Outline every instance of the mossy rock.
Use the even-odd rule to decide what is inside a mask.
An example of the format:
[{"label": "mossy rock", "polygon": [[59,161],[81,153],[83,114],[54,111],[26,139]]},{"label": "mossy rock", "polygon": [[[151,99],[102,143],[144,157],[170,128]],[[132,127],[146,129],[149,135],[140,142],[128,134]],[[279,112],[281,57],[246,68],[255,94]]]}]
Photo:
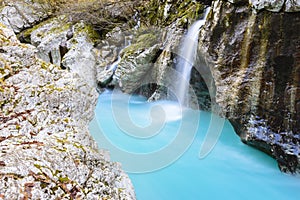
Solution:
[{"label": "mossy rock", "polygon": [[[83,33],[84,34],[85,34],[90,38],[91,42],[95,44],[96,43],[100,41],[101,37],[99,33],[94,29],[92,25],[87,24],[80,22],[74,25],[74,27],[75,31],[74,29],[74,37],[77,38],[75,37]],[[76,41],[72,41],[75,42],[76,44]]]},{"label": "mossy rock", "polygon": [[169,3],[168,1],[162,2],[158,0],[151,0],[148,4],[141,8],[139,8],[141,13],[142,22],[144,22],[144,25],[150,25],[167,26],[178,20],[180,26],[185,26],[186,23],[190,23],[201,17],[203,13],[204,9],[204,5],[199,2],[191,0],[184,0],[176,1]]},{"label": "mossy rock", "polygon": [[53,24],[53,25],[49,30],[45,31],[41,31],[38,36],[41,37],[43,37],[49,34],[54,34],[68,30],[71,26],[72,24],[67,20],[66,16],[58,16],[60,17],[51,18],[35,25],[32,27],[23,31],[16,36],[21,40],[19,41],[30,43],[31,41],[30,37],[31,37],[32,32],[37,30],[47,25],[48,24]]},{"label": "mossy rock", "polygon": [[146,49],[147,49],[158,43],[159,43],[160,36],[159,31],[158,31],[154,29],[140,29],[136,34],[136,35],[133,40],[131,45],[124,49],[122,53],[125,57],[130,55],[137,54],[138,54]]}]

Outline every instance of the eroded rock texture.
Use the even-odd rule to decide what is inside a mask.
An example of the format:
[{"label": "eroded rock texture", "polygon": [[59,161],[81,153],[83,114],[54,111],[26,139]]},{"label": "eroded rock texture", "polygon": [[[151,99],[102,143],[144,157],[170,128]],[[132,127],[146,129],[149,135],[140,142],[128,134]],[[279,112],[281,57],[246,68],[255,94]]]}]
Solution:
[{"label": "eroded rock texture", "polygon": [[[246,3],[233,4],[225,1],[213,1],[213,9],[208,18],[205,28],[201,33],[199,48],[200,54],[205,57],[212,73],[216,89],[216,102],[221,106],[223,114],[230,119],[236,131],[245,143],[252,145],[275,157],[282,171],[296,173],[300,173],[300,53],[300,12],[270,12],[265,10],[257,11]],[[276,1],[269,1],[270,5]]]},{"label": "eroded rock texture", "polygon": [[0,199],[136,199],[130,181],[121,169],[119,164],[110,162],[104,154],[100,153],[95,142],[91,137],[88,131],[88,124],[92,117],[97,98],[95,88],[90,87],[78,74],[62,70],[57,66],[44,62],[36,57],[37,49],[30,45],[20,43],[12,30],[0,24],[0,130]]},{"label": "eroded rock texture", "polygon": [[14,30],[15,33],[18,33],[23,30],[30,27],[35,24],[41,21],[49,16],[51,12],[51,8],[48,4],[38,3],[37,1],[31,0],[13,0],[15,1],[7,0],[4,0],[0,1],[0,21],[8,27],[9,27]]}]

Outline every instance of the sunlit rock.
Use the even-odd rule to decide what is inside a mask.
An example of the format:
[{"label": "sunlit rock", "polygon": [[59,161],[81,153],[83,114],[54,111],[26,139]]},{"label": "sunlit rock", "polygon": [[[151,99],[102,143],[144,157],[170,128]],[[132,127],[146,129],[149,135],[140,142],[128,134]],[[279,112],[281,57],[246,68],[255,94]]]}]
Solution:
[{"label": "sunlit rock", "polygon": [[57,66],[38,59],[36,54],[37,50],[34,46],[20,43],[17,38],[11,30],[0,24],[0,44],[1,48],[0,59],[0,176],[0,197],[6,199],[60,199],[64,198],[73,199],[136,199],[128,176],[124,174],[119,164],[107,161],[107,155],[99,152],[97,145],[90,135],[88,129],[88,124],[92,118],[98,95],[95,89],[91,87],[76,73],[62,70]]}]

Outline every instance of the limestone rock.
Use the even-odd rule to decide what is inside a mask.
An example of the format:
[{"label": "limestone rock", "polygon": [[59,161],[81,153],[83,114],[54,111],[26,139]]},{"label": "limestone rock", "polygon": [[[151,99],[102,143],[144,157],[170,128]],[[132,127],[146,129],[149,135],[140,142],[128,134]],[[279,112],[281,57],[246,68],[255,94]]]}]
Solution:
[{"label": "limestone rock", "polygon": [[236,131],[245,143],[249,144],[275,157],[282,171],[294,173],[300,173],[300,156],[299,152],[300,144],[299,134],[300,130],[299,104],[300,96],[300,59],[299,55],[300,27],[300,13],[277,13],[266,11],[257,12],[246,5],[236,5],[223,1],[214,1],[213,6],[214,12],[209,15],[205,28],[200,32],[199,55],[204,58],[211,71],[216,90],[214,95],[216,102],[220,105],[224,115],[230,119]]},{"label": "limestone rock", "polygon": [[242,3],[240,2],[244,3],[249,1],[247,0],[227,0],[228,2],[233,3]]},{"label": "limestone rock", "polygon": [[68,68],[72,71],[78,73],[90,86],[95,87],[97,83],[96,78],[96,58],[93,49],[94,42],[91,39],[93,38],[92,34],[96,34],[89,26],[82,23],[77,23],[73,28],[73,34],[74,32],[73,38],[67,41],[67,45],[68,51],[64,56],[62,60],[62,63],[64,67]]},{"label": "limestone rock", "polygon": [[109,87],[111,82],[113,78],[114,73],[118,66],[121,59],[120,55],[124,48],[130,45],[132,39],[132,35],[134,31],[135,30],[125,32],[119,27],[115,27],[115,28],[106,34],[105,40],[103,40],[98,44],[94,50],[97,60],[97,64],[96,68],[97,72],[97,78],[98,86],[101,88],[105,87]]},{"label": "limestone rock", "polygon": [[159,32],[149,29],[138,36],[137,36],[131,45],[124,49],[121,55],[121,60],[117,68],[113,77],[115,83],[118,83],[119,86],[124,92],[129,93],[135,92],[142,84],[147,82],[147,73],[151,70],[156,59],[161,45],[159,42]]},{"label": "limestone rock", "polygon": [[0,8],[0,22],[13,29],[15,33],[19,33],[20,31],[30,27],[34,24],[40,21],[45,18],[49,15],[50,8],[49,5],[36,3],[38,2],[34,2],[30,0],[17,0],[13,1],[4,1],[4,7]]},{"label": "limestone rock", "polygon": [[30,37],[30,43],[38,48],[38,56],[46,62],[50,62],[54,64],[59,66],[61,65],[61,61],[64,55],[61,55],[61,49],[66,48],[66,44],[68,39],[66,34],[70,31],[71,27],[70,23],[67,23],[66,18],[67,17],[62,16],[55,18],[51,18],[51,19],[37,25],[32,28],[25,31],[25,33],[22,33],[24,37]]},{"label": "limestone rock", "polygon": [[249,2],[254,8],[258,10],[265,9],[271,11],[278,12],[283,8],[285,1],[286,0],[249,0]]},{"label": "limestone rock", "polygon": [[286,0],[285,5],[285,11],[288,12],[299,12],[300,10],[300,0]]},{"label": "limestone rock", "polygon": [[[284,11],[287,12],[299,12],[300,10],[300,1],[298,0],[249,0],[249,4],[251,4],[252,5],[254,9],[259,10],[265,9],[266,10],[274,12]],[[235,1],[231,1],[229,2],[235,3]]]},{"label": "limestone rock", "polygon": [[96,85],[96,60],[94,52],[94,39],[98,37],[96,32],[89,26],[82,23],[78,23],[72,26],[68,21],[67,16],[61,16],[52,18],[37,25],[20,34],[25,38],[30,37],[30,43],[37,47],[38,51],[38,56],[46,62],[50,62],[58,66],[69,69],[74,72],[80,75],[90,86],[95,87]]},{"label": "limestone rock", "polygon": [[56,66],[45,62],[37,58],[36,54],[37,50],[34,46],[20,43],[11,30],[0,24],[0,44],[1,48],[0,59],[0,167],[0,198],[5,199],[135,199],[134,192],[128,176],[122,171],[119,164],[107,161],[107,156],[100,153],[95,142],[88,132],[88,123],[92,118],[98,95],[94,88],[90,87],[78,74],[60,69]]}]

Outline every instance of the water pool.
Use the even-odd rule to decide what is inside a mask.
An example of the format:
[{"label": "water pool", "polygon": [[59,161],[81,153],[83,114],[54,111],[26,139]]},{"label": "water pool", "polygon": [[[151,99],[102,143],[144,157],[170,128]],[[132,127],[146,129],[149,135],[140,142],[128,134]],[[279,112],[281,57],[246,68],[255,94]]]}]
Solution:
[{"label": "water pool", "polygon": [[[153,103],[148,103],[145,98],[138,96],[129,97],[128,95],[106,91],[100,95],[96,110],[96,118],[91,122],[90,130],[100,148],[110,149],[111,159],[122,163],[125,170],[129,172],[138,200],[145,200],[220,199],[265,199],[280,200],[287,199],[296,200],[300,199],[300,178],[284,174],[279,171],[275,160],[261,152],[242,143],[227,120],[223,123],[221,136],[212,151],[204,159],[199,159],[199,151],[212,119],[212,113],[192,110],[179,110],[176,103],[164,101]],[[183,125],[183,131],[188,141],[175,141],[183,138],[177,138],[178,130]],[[165,148],[172,146],[166,154],[161,153]]]}]

